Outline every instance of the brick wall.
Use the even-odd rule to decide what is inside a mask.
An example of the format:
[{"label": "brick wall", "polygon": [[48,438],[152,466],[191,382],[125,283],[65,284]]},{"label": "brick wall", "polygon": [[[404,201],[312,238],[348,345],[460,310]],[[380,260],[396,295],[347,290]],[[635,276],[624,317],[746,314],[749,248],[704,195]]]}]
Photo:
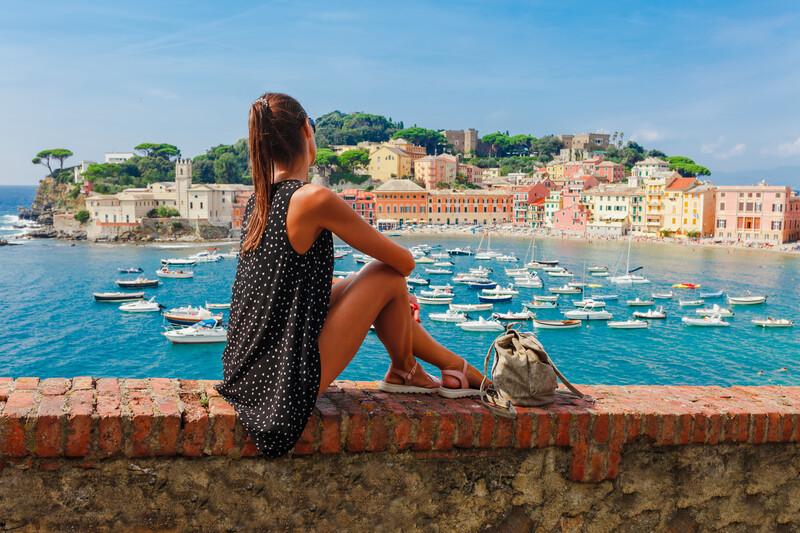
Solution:
[{"label": "brick wall", "polygon": [[[730,452],[731,446],[752,450],[755,445],[788,446],[795,452],[800,435],[800,387],[728,387],[585,386],[594,401],[564,401],[542,408],[520,408],[515,420],[496,416],[474,399],[449,400],[415,395],[391,395],[378,391],[375,383],[339,381],[320,398],[302,438],[288,459],[278,460],[282,468],[303,456],[352,458],[347,461],[386,462],[386,457],[462,460],[465,454],[495,457],[498,461],[554,449],[564,459],[562,467],[554,466],[566,482],[581,484],[614,483],[625,470],[627,452],[642,454],[685,453],[700,447],[705,455]],[[33,477],[45,472],[72,471],[74,466],[100,471],[124,461],[194,458],[215,456],[235,461],[256,455],[255,448],[238,423],[233,408],[212,389],[215,382],[166,379],[126,379],[78,377],[72,379],[0,378],[0,489],[4,475],[21,475],[19,469],[29,469]],[[258,464],[272,464],[258,458]],[[206,468],[195,461],[195,468]]]}]

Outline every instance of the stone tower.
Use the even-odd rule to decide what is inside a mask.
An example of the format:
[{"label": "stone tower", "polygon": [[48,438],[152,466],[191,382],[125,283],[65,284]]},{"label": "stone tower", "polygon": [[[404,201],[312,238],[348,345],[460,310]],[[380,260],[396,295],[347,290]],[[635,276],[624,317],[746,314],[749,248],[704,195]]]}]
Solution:
[{"label": "stone tower", "polygon": [[189,218],[189,189],[192,184],[192,159],[176,159],[175,175],[176,195],[176,206],[182,218]]}]

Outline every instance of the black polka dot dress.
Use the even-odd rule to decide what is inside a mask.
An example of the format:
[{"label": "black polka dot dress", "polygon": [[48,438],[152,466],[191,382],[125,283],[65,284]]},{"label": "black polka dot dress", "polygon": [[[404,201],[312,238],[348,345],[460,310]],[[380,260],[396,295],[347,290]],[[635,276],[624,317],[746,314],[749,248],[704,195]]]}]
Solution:
[{"label": "black polka dot dress", "polygon": [[[286,219],[290,197],[305,183],[298,180],[286,180],[274,184],[272,203],[264,235],[258,248],[241,254],[233,287],[227,345],[223,355],[223,382],[216,387],[221,395],[234,406],[243,425],[253,438],[260,452],[269,457],[279,457],[290,451],[301,435],[315,404],[320,378],[320,361],[318,338],[328,310],[333,268],[333,242],[331,233],[324,229],[307,253],[300,255],[290,245],[286,229]],[[242,240],[246,235],[248,222],[254,201],[254,194],[247,204],[243,225]]]}]

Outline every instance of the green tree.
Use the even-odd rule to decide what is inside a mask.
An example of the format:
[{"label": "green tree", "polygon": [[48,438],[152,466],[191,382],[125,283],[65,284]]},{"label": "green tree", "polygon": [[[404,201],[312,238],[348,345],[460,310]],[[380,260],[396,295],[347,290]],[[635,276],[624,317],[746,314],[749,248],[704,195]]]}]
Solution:
[{"label": "green tree", "polygon": [[321,167],[332,167],[338,165],[339,162],[337,154],[332,150],[328,148],[318,148],[314,164]]},{"label": "green tree", "polygon": [[496,132],[485,135],[481,138],[481,141],[490,146],[490,156],[504,156],[511,146],[511,141],[509,135],[505,133],[498,132]]},{"label": "green tree", "polygon": [[397,139],[402,138],[416,145],[425,147],[428,154],[443,153],[450,147],[443,133],[439,131],[414,126],[396,131],[392,136],[393,139]]},{"label": "green tree", "polygon": [[172,207],[166,206],[159,206],[151,210],[146,214],[150,218],[169,218],[181,216],[178,210]]},{"label": "green tree", "polygon": [[52,163],[55,161],[59,161],[59,170],[63,170],[64,161],[68,158],[74,155],[72,151],[64,148],[54,148],[52,149],[46,149],[39,152],[36,155],[32,160],[32,164],[40,164],[44,166],[48,169],[48,175],[53,175]]},{"label": "green tree", "polygon": [[133,148],[140,152],[142,152],[145,157],[155,157],[167,159],[180,156],[180,150],[175,145],[164,143],[141,143]]},{"label": "green tree", "polygon": [[706,167],[700,165],[690,158],[683,156],[671,156],[666,159],[669,163],[669,168],[676,171],[684,177],[706,176],[711,175],[711,171]]},{"label": "green tree", "polygon": [[76,219],[79,223],[83,224],[89,221],[90,217],[90,215],[89,211],[85,210],[78,210],[74,215],[75,221]]},{"label": "green tree", "polygon": [[318,146],[325,147],[336,145],[354,145],[362,141],[375,142],[382,142],[388,140],[392,134],[403,127],[402,122],[396,123],[390,118],[361,112],[349,113],[343,113],[339,111],[334,111],[319,117],[316,121],[316,132],[315,136]]},{"label": "green tree", "polygon": [[350,173],[354,173],[357,170],[367,168],[369,164],[369,151],[365,149],[346,150],[338,156],[338,162],[342,169]]}]

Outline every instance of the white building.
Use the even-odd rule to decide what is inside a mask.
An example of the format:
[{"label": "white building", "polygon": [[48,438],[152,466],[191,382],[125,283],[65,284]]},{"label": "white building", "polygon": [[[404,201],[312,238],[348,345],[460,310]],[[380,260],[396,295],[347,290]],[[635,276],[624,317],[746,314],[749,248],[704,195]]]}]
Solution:
[{"label": "white building", "polygon": [[131,229],[141,223],[151,210],[162,206],[171,207],[178,210],[181,218],[197,223],[206,223],[218,226],[227,226],[231,224],[232,210],[238,193],[252,190],[251,186],[236,184],[192,184],[192,160],[179,158],[176,162],[176,178],[174,182],[157,182],[149,184],[146,188],[136,188],[126,189],[120,193],[111,195],[92,193],[86,199],[86,208],[90,213],[95,232],[90,230],[90,238],[105,234],[114,234]]},{"label": "white building", "polygon": [[110,152],[104,154],[104,159],[105,163],[119,164],[124,162],[130,159],[136,155],[132,152]]},{"label": "white building", "polygon": [[88,169],[89,165],[96,163],[95,161],[83,160],[73,167],[72,166],[73,176],[73,182],[75,183],[82,184],[84,180],[83,173]]},{"label": "white building", "polygon": [[631,178],[645,178],[658,176],[670,172],[669,163],[659,158],[652,157],[648,157],[643,160],[636,163],[633,167],[631,173]]},{"label": "white building", "polygon": [[608,185],[595,187],[584,192],[592,216],[587,226],[587,234],[591,236],[604,237],[618,237],[626,234],[634,224],[639,197],[643,194],[640,188],[623,185]]}]

